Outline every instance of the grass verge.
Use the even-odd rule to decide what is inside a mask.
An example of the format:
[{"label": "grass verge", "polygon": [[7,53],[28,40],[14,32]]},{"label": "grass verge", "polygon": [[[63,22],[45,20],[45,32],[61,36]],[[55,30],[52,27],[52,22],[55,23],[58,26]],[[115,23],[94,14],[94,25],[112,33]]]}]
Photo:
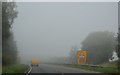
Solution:
[{"label": "grass verge", "polygon": [[2,67],[0,63],[0,75],[2,72]]},{"label": "grass verge", "polygon": [[2,73],[23,73],[30,67],[28,65],[20,64],[14,64],[16,65],[3,66],[2,67]]},{"label": "grass verge", "polygon": [[119,73],[117,67],[118,66],[112,65],[110,63],[110,67],[107,63],[108,66],[98,67],[85,66],[74,64],[61,64],[64,66],[76,68],[82,69],[86,70],[99,72],[104,73]]}]

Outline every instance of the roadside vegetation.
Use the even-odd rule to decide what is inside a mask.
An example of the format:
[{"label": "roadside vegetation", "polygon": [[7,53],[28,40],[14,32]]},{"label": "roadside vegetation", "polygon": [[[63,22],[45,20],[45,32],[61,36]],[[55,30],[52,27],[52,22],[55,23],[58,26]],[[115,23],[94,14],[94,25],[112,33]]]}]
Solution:
[{"label": "roadside vegetation", "polygon": [[[85,38],[81,44],[81,50],[86,50],[87,54],[87,62],[85,63],[90,64],[94,64],[98,65],[96,64],[101,64],[105,62],[109,62],[108,58],[109,59],[112,57],[113,53],[113,52],[117,52],[118,48],[117,50],[117,37],[115,37],[115,33],[107,31],[96,31],[98,32],[93,32],[89,33],[87,37]],[[76,64],[77,59],[76,56],[76,52],[78,51],[78,47],[74,46],[73,46],[70,51],[69,58],[70,64]]]},{"label": "roadside vegetation", "polygon": [[120,73],[118,70],[117,64],[111,63],[104,63],[106,64],[102,64],[97,67],[97,66],[84,65],[72,64],[63,64],[63,66],[71,67],[81,69],[92,71],[103,73]]},{"label": "roadside vegetation", "polygon": [[16,65],[3,66],[2,69],[2,73],[23,73],[29,69],[29,66],[28,65],[20,64],[14,64]]},{"label": "roadside vegetation", "polygon": [[12,24],[14,23],[14,19],[17,17],[18,11],[16,10],[17,6],[15,2],[3,2],[2,5],[2,73],[24,73],[29,67],[28,65],[20,64],[20,59],[18,54],[19,54],[17,50],[17,45],[15,39],[14,41],[14,36],[12,30]]},{"label": "roadside vegetation", "polygon": [[0,64],[0,75],[2,72],[2,66]]},{"label": "roadside vegetation", "polygon": [[2,5],[2,65],[5,65],[3,66],[7,65],[16,64],[17,57],[18,55],[16,41],[14,40],[14,36],[12,30],[11,32],[13,21],[14,23],[14,19],[17,17],[17,13],[19,13],[15,10],[16,8],[16,3],[12,2],[3,2]]},{"label": "roadside vegetation", "polygon": [[112,59],[113,53],[113,52],[117,52],[115,53],[119,54],[117,50],[118,50],[118,45],[117,41],[118,41],[117,37],[115,36],[116,34],[112,32],[106,31],[96,31],[98,32],[93,32],[88,34],[88,35],[83,41],[81,44],[82,46],[81,45],[81,50],[86,50],[87,54],[87,59],[86,57],[87,61],[86,64],[91,64],[98,65],[100,66],[94,66],[86,65],[82,66],[84,65],[79,65],[75,64],[77,63],[76,53],[78,50],[79,49],[75,46],[74,45],[70,51],[69,60],[69,64],[62,64],[65,66],[78,68],[87,70],[100,72],[103,73],[118,73],[118,65],[117,63],[119,62],[110,62],[109,59]]}]

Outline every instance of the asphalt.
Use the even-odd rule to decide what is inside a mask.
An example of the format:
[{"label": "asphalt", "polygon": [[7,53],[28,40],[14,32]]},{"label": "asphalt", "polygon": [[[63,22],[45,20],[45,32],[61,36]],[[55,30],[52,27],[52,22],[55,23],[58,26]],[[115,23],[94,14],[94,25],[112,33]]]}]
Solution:
[{"label": "asphalt", "polygon": [[95,73],[97,72],[83,70],[81,69],[74,68],[62,66],[58,65],[44,64],[40,64],[39,67],[32,67],[32,68],[29,74],[36,73]]}]

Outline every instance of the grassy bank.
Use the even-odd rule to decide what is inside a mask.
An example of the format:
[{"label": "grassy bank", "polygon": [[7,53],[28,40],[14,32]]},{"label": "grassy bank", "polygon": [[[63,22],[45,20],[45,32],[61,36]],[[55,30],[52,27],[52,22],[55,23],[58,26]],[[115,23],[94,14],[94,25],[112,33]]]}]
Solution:
[{"label": "grassy bank", "polygon": [[23,73],[30,67],[28,65],[20,64],[14,64],[16,65],[3,66],[2,67],[2,73]]},{"label": "grassy bank", "polygon": [[116,65],[110,64],[104,65],[106,64],[100,66],[104,66],[102,67],[97,67],[85,66],[74,64],[63,64],[64,66],[76,68],[83,69],[91,71],[94,71],[104,73],[118,73],[118,70]]},{"label": "grassy bank", "polygon": [[2,67],[0,63],[0,75],[2,72]]}]

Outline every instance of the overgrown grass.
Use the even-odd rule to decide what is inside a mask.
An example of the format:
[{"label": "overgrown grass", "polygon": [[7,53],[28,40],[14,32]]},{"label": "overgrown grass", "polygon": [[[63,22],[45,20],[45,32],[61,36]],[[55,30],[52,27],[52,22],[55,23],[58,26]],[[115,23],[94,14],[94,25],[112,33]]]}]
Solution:
[{"label": "overgrown grass", "polygon": [[28,65],[20,64],[14,64],[16,65],[3,66],[2,67],[2,73],[23,73],[30,67]]},{"label": "overgrown grass", "polygon": [[106,64],[100,66],[104,66],[102,67],[97,67],[85,66],[74,64],[62,64],[65,66],[77,68],[81,69],[85,69],[86,70],[99,72],[104,73],[118,73],[117,65],[111,64],[110,64],[104,65]]},{"label": "overgrown grass", "polygon": [[2,72],[2,67],[0,63],[0,75]]}]

